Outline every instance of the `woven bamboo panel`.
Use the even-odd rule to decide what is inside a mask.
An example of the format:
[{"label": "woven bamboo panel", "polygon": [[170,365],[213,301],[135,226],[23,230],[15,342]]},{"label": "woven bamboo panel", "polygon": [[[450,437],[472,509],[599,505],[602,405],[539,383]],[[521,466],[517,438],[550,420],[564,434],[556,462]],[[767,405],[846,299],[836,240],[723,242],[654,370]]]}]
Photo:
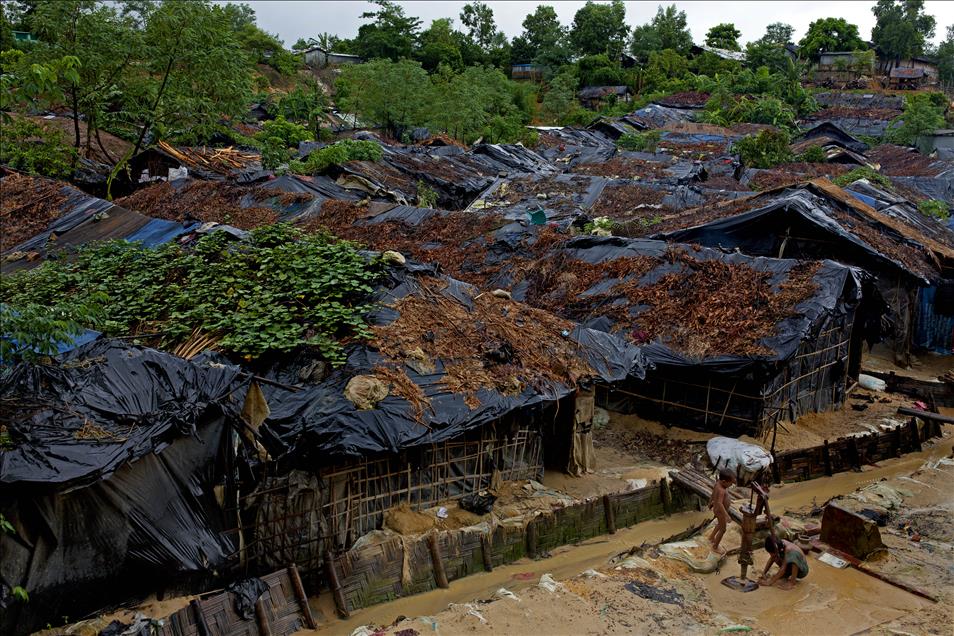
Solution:
[{"label": "woven bamboo panel", "polygon": [[[335,562],[347,608],[351,611],[379,603],[437,588],[430,551],[425,537],[401,539],[397,538],[351,550],[337,558]],[[511,563],[527,555],[528,527],[532,523],[536,534],[536,553],[542,554],[559,546],[580,542],[607,532],[602,499],[597,498],[561,508],[531,519],[526,525],[510,523],[498,525],[489,536],[490,560],[493,567]],[[471,528],[439,533],[437,547],[449,582],[484,570],[481,532]],[[616,513],[617,526],[621,527],[665,515],[659,484],[655,483],[643,489],[609,496]],[[672,499],[672,512],[697,508],[697,498],[674,489]],[[404,558],[408,559],[408,581],[403,582]]]},{"label": "woven bamboo panel", "polygon": [[[288,636],[301,629],[305,624],[301,607],[295,596],[293,587],[287,571],[283,570],[261,577],[269,589],[261,597],[262,605],[272,636]],[[228,591],[197,600],[197,604],[204,618],[210,636],[258,636],[260,632],[256,617],[246,621],[235,610],[234,595]],[[159,632],[159,636],[199,636],[203,633],[200,628],[195,606],[190,605],[176,612],[167,618]]]}]

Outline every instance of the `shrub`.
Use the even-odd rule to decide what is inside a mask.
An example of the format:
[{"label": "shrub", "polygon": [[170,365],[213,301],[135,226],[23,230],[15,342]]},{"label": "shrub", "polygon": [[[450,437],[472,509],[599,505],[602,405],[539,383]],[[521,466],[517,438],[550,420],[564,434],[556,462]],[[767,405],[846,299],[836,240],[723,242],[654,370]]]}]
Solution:
[{"label": "shrub", "polygon": [[417,203],[418,207],[427,208],[433,208],[437,205],[438,199],[438,193],[423,180],[418,180],[417,185]]},{"label": "shrub", "polygon": [[948,219],[950,215],[950,210],[948,204],[940,200],[924,200],[918,203],[918,209],[923,215],[944,221]]},{"label": "shrub", "polygon": [[304,126],[288,121],[280,114],[276,119],[264,122],[261,131],[256,134],[256,138],[263,142],[272,139],[276,139],[282,143],[286,147],[297,147],[301,141],[313,140],[313,136]]},{"label": "shrub", "polygon": [[383,150],[378,143],[371,141],[345,139],[314,151],[308,155],[304,161],[294,161],[289,164],[289,169],[298,174],[316,174],[324,172],[333,165],[341,165],[353,160],[379,161],[383,155]]},{"label": "shrub", "polygon": [[733,149],[738,153],[743,164],[749,167],[760,168],[769,168],[779,164],[790,162],[793,158],[789,147],[790,139],[788,134],[784,131],[764,130],[755,135],[746,136],[736,141],[733,145]]},{"label": "shrub", "polygon": [[3,123],[3,130],[0,136],[0,163],[25,172],[59,178],[65,178],[71,175],[77,156],[75,149],[69,142],[62,131],[45,128],[27,119],[16,117],[12,117]]},{"label": "shrub", "polygon": [[836,185],[840,187],[845,187],[858,180],[863,179],[883,187],[891,188],[891,183],[889,179],[868,167],[859,167],[850,171],[831,180]]},{"label": "shrub", "polygon": [[288,149],[284,142],[278,137],[269,137],[262,142],[261,147],[261,159],[262,167],[268,170],[274,170],[287,163],[289,159],[290,154]]},{"label": "shrub", "polygon": [[661,133],[658,129],[644,132],[632,134],[626,134],[619,138],[616,143],[617,147],[624,150],[648,152],[655,152],[657,146],[661,139]]},{"label": "shrub", "polygon": [[897,126],[889,130],[886,136],[894,143],[905,145],[913,145],[918,136],[935,130],[944,126],[945,122],[941,109],[935,105],[933,99],[930,94],[915,94],[907,97],[904,113],[893,121]]},{"label": "shrub", "polygon": [[379,271],[350,244],[322,234],[308,235],[284,223],[255,229],[238,246],[223,232],[206,235],[189,251],[173,243],[151,248],[120,240],[80,247],[72,258],[49,260],[36,269],[0,278],[0,302],[25,318],[46,315],[50,324],[30,328],[51,331],[50,340],[60,337],[53,329],[72,331],[89,326],[85,308],[97,300],[98,327],[109,335],[123,335],[141,329],[161,332],[161,344],[171,346],[189,337],[196,328],[217,336],[220,349],[250,360],[270,351],[287,351],[300,346],[315,346],[327,360],[337,365],[345,362],[342,341],[370,335],[362,317],[368,309],[364,302]]},{"label": "shrub", "polygon": [[798,161],[809,163],[823,163],[827,161],[827,156],[824,149],[818,145],[811,145],[804,152],[797,157]]}]

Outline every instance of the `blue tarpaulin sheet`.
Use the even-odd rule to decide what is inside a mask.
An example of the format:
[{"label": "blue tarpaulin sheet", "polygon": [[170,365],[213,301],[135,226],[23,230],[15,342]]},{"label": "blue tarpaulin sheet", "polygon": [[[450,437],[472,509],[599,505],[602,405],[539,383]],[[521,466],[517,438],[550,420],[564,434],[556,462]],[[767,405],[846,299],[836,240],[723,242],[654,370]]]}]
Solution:
[{"label": "blue tarpaulin sheet", "polygon": [[200,225],[199,223],[191,223],[187,225],[180,222],[170,221],[162,219],[153,219],[136,231],[126,237],[126,240],[132,242],[141,242],[146,247],[154,247],[169,242],[182,235],[192,231]]}]

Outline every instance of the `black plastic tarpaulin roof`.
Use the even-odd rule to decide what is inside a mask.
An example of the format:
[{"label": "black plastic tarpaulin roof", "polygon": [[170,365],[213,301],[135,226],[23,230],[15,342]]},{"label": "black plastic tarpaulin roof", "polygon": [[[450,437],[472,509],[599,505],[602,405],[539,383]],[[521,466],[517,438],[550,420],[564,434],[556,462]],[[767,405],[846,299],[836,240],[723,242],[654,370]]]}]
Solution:
[{"label": "black plastic tarpaulin roof", "polygon": [[[472,408],[465,403],[465,395],[452,391],[442,381],[450,359],[435,359],[433,372],[423,373],[408,365],[404,369],[410,379],[431,402],[421,421],[416,418],[412,406],[406,399],[391,395],[378,402],[373,409],[361,410],[345,397],[345,388],[352,377],[369,374],[386,359],[372,346],[352,345],[348,351],[347,363],[318,384],[307,385],[295,393],[278,386],[263,385],[271,413],[259,430],[274,457],[289,455],[302,459],[326,462],[336,459],[394,452],[451,439],[469,430],[486,425],[508,414],[557,400],[572,393],[577,388],[557,383],[545,383],[524,387],[519,394],[506,395],[485,387],[478,391],[479,406]],[[593,380],[612,382],[631,377],[644,378],[645,364],[638,348],[611,334],[578,326],[563,333],[550,334],[554,340],[569,340],[576,343],[578,354],[594,372]],[[420,278],[436,276],[436,271],[431,267],[409,263],[407,268],[391,268],[387,281],[377,289],[375,300],[380,303],[390,303],[410,295],[425,295]],[[447,286],[438,293],[472,311],[474,301],[480,290],[454,279],[440,277]],[[282,365],[272,373],[278,381],[295,381],[308,360],[297,360]],[[393,307],[381,305],[370,316],[371,324],[389,324],[400,315]],[[435,314],[433,319],[437,325],[444,317]]]},{"label": "black plastic tarpaulin roof", "polygon": [[[801,258],[831,258],[875,272],[887,270],[926,285],[940,276],[940,272],[927,247],[868,216],[853,212],[834,201],[808,189],[791,189],[771,198],[766,204],[742,213],[686,228],[657,234],[653,238],[701,244],[714,247],[737,248],[746,254],[776,254],[785,240],[786,253]],[[832,237],[841,242],[841,247],[833,247]]]},{"label": "black plastic tarpaulin roof", "polygon": [[245,383],[239,367],[198,365],[173,355],[112,340],[99,340],[65,353],[55,365],[21,363],[7,371],[0,381],[0,399],[3,405],[3,418],[12,446],[0,454],[0,485],[31,484],[57,488],[71,487],[99,480],[145,455],[162,451],[176,438],[193,434],[197,426],[205,419],[241,409]]},{"label": "black plastic tarpaulin roof", "polygon": [[113,340],[90,343],[59,357],[54,365],[21,364],[8,371],[0,381],[2,420],[10,439],[0,456],[0,512],[15,527],[15,533],[0,532],[0,602],[6,602],[10,588],[18,585],[28,590],[31,600],[0,611],[0,633],[24,634],[62,616],[78,616],[105,605],[176,585],[208,580],[228,569],[238,548],[236,538],[225,530],[236,527],[216,494],[228,480],[226,476],[233,452],[232,427],[247,390],[238,368],[227,365],[201,365],[167,354]]}]

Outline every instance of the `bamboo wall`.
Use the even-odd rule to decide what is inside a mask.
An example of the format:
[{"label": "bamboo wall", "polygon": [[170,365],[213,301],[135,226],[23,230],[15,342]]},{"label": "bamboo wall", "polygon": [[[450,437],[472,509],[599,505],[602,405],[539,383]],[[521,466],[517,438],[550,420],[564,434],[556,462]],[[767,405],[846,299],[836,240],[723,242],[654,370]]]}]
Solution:
[{"label": "bamboo wall", "polygon": [[857,437],[846,437],[814,447],[776,453],[773,468],[775,482],[803,481],[857,469],[864,465],[898,457],[905,453],[920,451],[923,441],[942,435],[939,424],[931,421],[920,423],[912,418],[907,424],[885,431]]},{"label": "bamboo wall", "polygon": [[[679,489],[670,490],[667,482],[663,481],[632,492],[612,494],[556,509],[551,514],[538,516],[525,523],[503,523],[492,530],[485,526],[445,532],[436,535],[438,556],[447,581],[452,581],[472,574],[515,561],[523,557],[541,555],[557,547],[575,543],[644,521],[695,508],[699,505],[698,497]],[[380,543],[356,548],[331,560],[340,586],[340,597],[347,612],[394,599],[435,589],[439,584],[427,537],[406,538],[396,537]]]}]

